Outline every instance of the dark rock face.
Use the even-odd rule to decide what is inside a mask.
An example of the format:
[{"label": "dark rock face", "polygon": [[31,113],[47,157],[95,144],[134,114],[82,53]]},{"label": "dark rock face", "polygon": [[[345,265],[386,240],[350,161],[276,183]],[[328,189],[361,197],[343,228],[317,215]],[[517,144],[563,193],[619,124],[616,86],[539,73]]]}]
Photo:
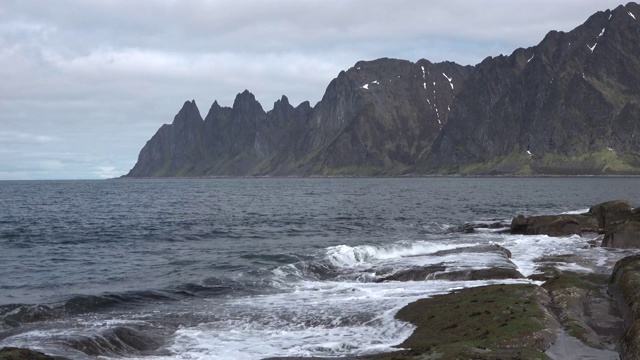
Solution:
[{"label": "dark rock face", "polygon": [[607,228],[616,222],[629,218],[633,215],[632,209],[628,201],[622,200],[615,200],[596,205],[590,208],[588,214],[595,217],[598,221],[598,226],[601,228]]},{"label": "dark rock face", "polygon": [[202,119],[194,101],[186,101],[171,125],[163,125],[157,132],[146,144],[140,153],[137,163],[129,173],[132,177],[143,176],[177,176],[192,173],[194,164],[204,155],[201,147],[204,137],[204,128]]},{"label": "dark rock face", "polygon": [[[437,138],[429,155],[428,164],[442,172],[461,172],[495,174],[502,173],[545,173],[550,174],[613,173],[627,169],[638,162],[638,139],[635,134],[640,107],[637,100],[640,93],[640,22],[628,14],[640,14],[640,6],[630,3],[614,10],[595,13],[582,25],[568,33],[552,31],[536,47],[515,50],[511,55],[485,59],[467,80],[453,107],[447,124]],[[614,166],[615,161],[621,161],[628,165]]]},{"label": "dark rock face", "polygon": [[622,259],[617,262],[612,273],[609,284],[609,293],[612,294],[620,306],[624,316],[626,331],[621,340],[622,346],[621,359],[640,359],[640,295],[637,290],[640,288],[640,256],[634,255]]},{"label": "dark rock face", "polygon": [[194,102],[187,102],[170,125],[163,125],[141,151],[137,163],[127,176],[132,177],[242,175],[368,175],[401,173],[411,169],[427,151],[447,120],[454,99],[473,67],[447,62],[434,64],[426,60],[412,62],[387,58],[357,63],[353,68],[342,72],[329,85],[322,100],[313,109],[307,101],[294,108],[284,96],[274,104],[273,110],[265,112],[252,94],[246,91],[237,96],[232,108],[220,107],[216,101],[203,121]]},{"label": "dark rock face", "polygon": [[640,222],[636,221],[628,221],[623,223],[614,225],[607,231],[602,242],[602,247],[627,248],[640,248]]},{"label": "dark rock face", "polygon": [[560,236],[581,235],[584,229],[590,229],[597,228],[598,224],[594,217],[582,215],[550,215],[526,217],[521,215],[513,219],[511,225],[511,234],[537,235]]},{"label": "dark rock face", "polygon": [[474,67],[447,62],[433,63],[423,59],[416,62],[386,58],[356,63],[354,67],[342,72],[329,84],[321,101],[313,107],[306,101],[294,108],[284,96],[275,103],[271,111],[265,112],[252,94],[246,91],[237,96],[232,108],[220,107],[216,101],[203,121],[194,102],[187,102],[170,125],[163,125],[141,151],[136,165],[126,177],[246,175],[297,176],[324,175],[390,175],[439,173],[506,174],[595,174],[640,173],[640,137],[636,136],[640,109],[640,5],[630,4],[592,15],[584,24],[567,33],[552,31],[535,47],[515,50],[511,55],[488,58]]}]

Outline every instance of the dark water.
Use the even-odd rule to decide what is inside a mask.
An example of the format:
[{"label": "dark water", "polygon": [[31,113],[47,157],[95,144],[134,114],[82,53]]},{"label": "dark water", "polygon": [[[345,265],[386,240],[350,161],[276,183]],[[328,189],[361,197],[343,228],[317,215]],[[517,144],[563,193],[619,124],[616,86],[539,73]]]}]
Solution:
[{"label": "dark water", "polygon": [[[335,319],[337,311],[352,311],[337,303],[323,309],[323,301],[341,299],[343,291],[405,294],[401,300],[384,294],[375,305],[388,304],[390,312],[412,298],[429,294],[369,284],[366,280],[450,244],[493,242],[521,247],[520,238],[491,234],[467,236],[450,232],[451,228],[468,222],[510,220],[515,214],[541,214],[580,210],[602,201],[624,198],[640,206],[640,178],[414,178],[408,179],[241,179],[0,182],[0,345],[27,345],[78,359],[100,355],[113,357],[238,358],[256,359],[278,355],[340,355],[382,351],[410,330],[392,322],[392,314],[383,319],[367,310],[353,310],[350,317]],[[328,328],[333,332],[321,343],[305,348],[305,336],[317,336]],[[367,335],[372,330],[380,337],[371,344],[358,338]],[[252,339],[273,339],[256,348]],[[318,300],[318,308],[308,309],[308,303]],[[220,352],[219,343],[230,353]]]}]

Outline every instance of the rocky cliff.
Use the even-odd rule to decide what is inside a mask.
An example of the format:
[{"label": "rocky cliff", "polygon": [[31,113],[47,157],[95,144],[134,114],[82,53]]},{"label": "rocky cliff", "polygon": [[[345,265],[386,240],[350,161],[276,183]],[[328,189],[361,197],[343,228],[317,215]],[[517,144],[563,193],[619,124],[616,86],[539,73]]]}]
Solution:
[{"label": "rocky cliff", "polygon": [[511,55],[488,58],[474,67],[447,62],[435,64],[423,59],[415,63],[387,58],[357,63],[331,81],[321,101],[312,107],[307,101],[294,108],[284,96],[266,113],[252,94],[246,91],[238,95],[231,108],[213,104],[203,121],[194,102],[186,102],[171,125],[163,125],[141,151],[137,162],[127,177],[181,176],[266,175],[270,176],[443,174],[593,174],[640,173],[640,143],[636,134],[640,112],[640,17],[640,5],[630,3],[615,9],[596,13],[583,24],[568,33],[552,31],[535,47],[515,50]]},{"label": "rocky cliff", "polygon": [[450,115],[450,120],[433,145],[425,168],[447,172],[486,173],[587,174],[636,172],[640,161],[640,145],[637,134],[640,94],[640,22],[640,6],[632,3],[610,11],[599,12],[590,17],[584,24],[567,33],[552,31],[535,47],[517,50],[510,55],[487,59],[478,64],[459,95]]}]

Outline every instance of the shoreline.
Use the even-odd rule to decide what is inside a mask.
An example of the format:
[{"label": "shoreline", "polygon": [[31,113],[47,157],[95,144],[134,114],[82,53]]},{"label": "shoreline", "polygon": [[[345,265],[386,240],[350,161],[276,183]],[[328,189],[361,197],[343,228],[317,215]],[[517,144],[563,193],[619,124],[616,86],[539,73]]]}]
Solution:
[{"label": "shoreline", "polygon": [[[630,225],[640,225],[640,208],[632,209],[627,201],[612,201],[592,206],[587,213],[550,215],[513,218],[509,231],[516,235],[545,235],[562,243],[562,236],[581,235],[572,239],[585,245],[580,253],[541,255],[534,260],[537,270],[526,278],[517,270],[506,272],[498,264],[489,269],[474,269],[463,272],[441,272],[435,267],[414,268],[406,272],[389,277],[388,281],[423,281],[427,279],[457,279],[476,280],[527,279],[521,283],[499,284],[470,287],[415,301],[401,308],[394,318],[415,325],[413,333],[396,346],[398,351],[341,358],[358,360],[445,359],[469,358],[482,359],[562,359],[564,354],[599,353],[599,359],[617,359],[618,353],[630,352],[640,356],[640,321],[636,327],[638,333],[630,332],[640,315],[640,295],[636,299],[634,289],[640,286],[640,256],[624,256],[623,252],[603,263],[600,258],[588,255],[592,248],[640,248],[640,241],[630,243],[618,240],[624,229],[640,236],[640,231]],[[511,258],[511,251],[499,245],[493,244],[438,251],[442,254],[452,254],[463,249],[468,252],[493,252],[507,259]],[[471,228],[464,227],[459,232],[480,231],[484,224],[469,224]],[[16,357],[3,356],[10,350],[0,349],[0,360],[10,360]],[[300,357],[269,357],[262,360],[302,359]],[[41,357],[42,359],[66,359],[63,357]],[[311,359],[330,359],[325,357],[311,357]],[[605,237],[597,235],[601,230]]]}]

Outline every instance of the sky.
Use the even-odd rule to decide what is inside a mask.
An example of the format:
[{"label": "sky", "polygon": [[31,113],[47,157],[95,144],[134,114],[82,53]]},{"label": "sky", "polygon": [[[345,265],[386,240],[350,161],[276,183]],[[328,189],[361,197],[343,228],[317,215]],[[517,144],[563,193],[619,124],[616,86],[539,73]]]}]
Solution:
[{"label": "sky", "polygon": [[106,179],[124,175],[134,166],[140,150],[162,124],[171,122],[186,100],[195,100],[204,118],[215,99],[223,106],[232,106],[235,96],[246,89],[253,93],[266,111],[284,94],[294,106],[306,100],[317,104],[331,80],[358,61],[389,57],[415,61],[424,58],[433,62],[452,61],[465,65],[475,65],[488,56],[508,55],[518,48],[537,45],[550,30],[569,31],[584,22],[593,13],[617,7],[622,2],[603,0],[321,0],[0,0],[0,180],[79,179]]}]

